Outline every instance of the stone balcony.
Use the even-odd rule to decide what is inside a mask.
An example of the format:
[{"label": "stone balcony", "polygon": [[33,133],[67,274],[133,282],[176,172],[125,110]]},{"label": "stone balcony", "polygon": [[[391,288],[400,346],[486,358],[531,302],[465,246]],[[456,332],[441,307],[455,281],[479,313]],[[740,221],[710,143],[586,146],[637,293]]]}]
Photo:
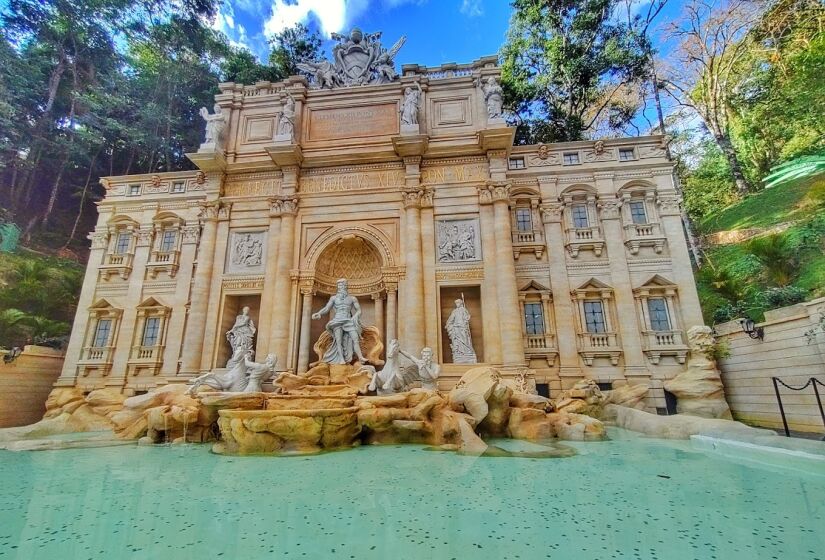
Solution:
[{"label": "stone balcony", "polygon": [[171,277],[175,276],[179,267],[179,259],[180,251],[176,250],[166,252],[153,250],[150,255],[150,259],[146,266],[148,272],[152,278],[156,278],[160,272],[165,272]]},{"label": "stone balcony", "polygon": [[642,336],[643,350],[652,364],[658,365],[662,356],[672,356],[681,364],[685,363],[688,351],[688,347],[684,342],[682,331],[678,330],[671,330],[667,331],[643,331]]},{"label": "stone balcony", "polygon": [[541,259],[545,248],[544,236],[541,231],[536,230],[530,231],[524,231],[514,230],[512,233],[512,241],[514,257],[517,261],[521,253],[531,252],[535,254],[536,259]]},{"label": "stone balcony", "polygon": [[104,280],[108,280],[111,275],[119,275],[123,280],[127,279],[132,269],[132,264],[134,255],[131,253],[110,253],[105,256],[104,260],[104,264],[100,266],[100,273]]},{"label": "stone balcony", "polygon": [[141,345],[132,346],[131,356],[127,365],[128,374],[130,377],[142,375],[147,376],[153,376],[158,374],[163,362],[164,345],[145,346]]},{"label": "stone balcony", "polygon": [[81,355],[81,359],[77,362],[78,376],[89,376],[93,374],[96,376],[106,376],[111,372],[114,350],[114,346],[88,346],[83,348]]},{"label": "stone balcony", "polygon": [[548,367],[553,367],[558,355],[558,349],[555,336],[554,334],[547,333],[543,334],[526,335],[524,350],[525,356],[529,359],[539,359],[543,358],[547,361]]},{"label": "stone balcony", "polygon": [[579,353],[587,366],[591,366],[595,358],[606,358],[610,359],[612,365],[616,366],[622,353],[619,343],[617,333],[613,332],[605,332],[603,333],[578,333],[579,349]]},{"label": "stone balcony", "polygon": [[605,243],[599,227],[588,227],[586,228],[570,228],[566,229],[566,234],[567,238],[566,247],[572,257],[576,258],[581,250],[592,250],[597,257],[601,256]]},{"label": "stone balcony", "polygon": [[647,246],[653,247],[656,254],[661,253],[667,240],[661,230],[660,224],[656,223],[649,223],[647,224],[627,224],[624,226],[625,234],[625,244],[633,255],[638,254],[640,247]]}]

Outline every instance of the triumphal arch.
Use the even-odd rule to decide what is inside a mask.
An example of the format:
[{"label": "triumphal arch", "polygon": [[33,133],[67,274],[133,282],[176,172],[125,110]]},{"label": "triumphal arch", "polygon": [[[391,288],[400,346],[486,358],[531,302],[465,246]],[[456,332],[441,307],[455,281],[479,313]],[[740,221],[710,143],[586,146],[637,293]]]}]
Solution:
[{"label": "triumphal arch", "polygon": [[649,408],[665,407],[662,383],[684,369],[687,328],[703,324],[671,172],[662,137],[621,138],[546,145],[513,146],[514,130],[504,118],[496,57],[434,67],[394,64],[405,39],[382,45],[380,33],[353,32],[336,38],[333,60],[301,64],[302,74],[277,83],[220,83],[213,110],[202,109],[206,141],[189,156],[196,170],[102,178],[106,191],[91,239],[89,263],[60,384],[90,389],[114,385],[132,393],[171,383],[184,383],[203,373],[224,367],[231,350],[226,337],[238,317],[250,317],[256,356],[276,355],[279,369],[300,374],[321,358],[312,350],[326,323],[311,318],[336,292],[336,280],[344,278],[360,306],[360,321],[415,356],[428,346],[442,367],[439,385],[446,390],[473,364],[495,364],[507,377],[552,393],[587,377],[604,384],[643,383],[650,385]]}]

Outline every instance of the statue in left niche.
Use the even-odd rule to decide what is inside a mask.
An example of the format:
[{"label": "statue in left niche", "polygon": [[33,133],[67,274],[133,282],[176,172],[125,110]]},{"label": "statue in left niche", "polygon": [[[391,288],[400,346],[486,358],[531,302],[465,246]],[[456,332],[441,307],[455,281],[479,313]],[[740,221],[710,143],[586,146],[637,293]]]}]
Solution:
[{"label": "statue in left niche", "polygon": [[401,108],[401,124],[405,126],[416,126],[419,124],[418,115],[421,99],[422,91],[420,86],[416,81],[415,88],[408,86],[405,90]]},{"label": "statue in left niche", "polygon": [[214,113],[210,115],[206,107],[200,108],[200,114],[205,122],[205,136],[204,145],[213,145],[217,148],[221,147],[223,142],[223,138],[227,122],[227,116],[222,110],[220,106],[216,103],[214,106]]},{"label": "statue in left niche", "polygon": [[254,354],[253,345],[256,330],[254,323],[249,314],[250,308],[245,306],[237,317],[233,326],[226,334],[227,340],[232,348],[232,355],[227,363],[225,372],[210,372],[196,378],[188,391],[190,395],[194,395],[199,387],[205,385],[219,391],[232,392],[260,392],[262,384],[274,376],[277,359],[273,354],[269,354],[263,363],[257,363],[253,361]]},{"label": "statue in left niche", "polygon": [[337,293],[333,295],[325,306],[311,316],[313,320],[318,320],[325,314],[329,313],[330,319],[325,328],[332,338],[332,342],[327,349],[321,361],[331,364],[348,364],[352,362],[354,355],[362,364],[369,362],[363,355],[360,345],[360,340],[363,328],[360,320],[361,314],[361,308],[356,297],[348,294],[348,284],[346,279],[339,279],[336,283]]},{"label": "statue in left niche", "polygon": [[503,118],[503,90],[494,77],[490,76],[486,81],[482,81],[481,87],[487,109],[488,117],[490,120]]},{"label": "statue in left niche", "polygon": [[294,98],[289,94],[285,103],[284,103],[281,116],[278,122],[276,133],[276,140],[289,140],[290,142],[294,142],[294,122],[296,114],[296,103]]}]

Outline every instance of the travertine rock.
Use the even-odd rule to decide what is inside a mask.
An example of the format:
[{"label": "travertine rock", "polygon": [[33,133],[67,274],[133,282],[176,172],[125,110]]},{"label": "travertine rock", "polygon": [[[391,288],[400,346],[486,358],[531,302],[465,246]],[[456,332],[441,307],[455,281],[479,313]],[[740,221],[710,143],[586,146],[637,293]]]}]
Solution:
[{"label": "travertine rock", "polygon": [[649,390],[649,386],[642,384],[633,384],[614,382],[613,389],[604,393],[606,399],[604,404],[614,404],[642,410],[645,408],[644,400]]},{"label": "travertine rock", "polygon": [[682,414],[662,416],[635,409],[610,404],[605,406],[604,411],[605,419],[622,428],[645,434],[649,436],[667,439],[689,439],[691,435],[712,435],[728,439],[745,439],[757,436],[776,434],[769,430],[757,429],[732,420],[703,418],[697,416]]},{"label": "travertine rock", "polygon": [[681,414],[685,414],[709,418],[733,419],[730,410],[724,396],[724,388],[715,362],[706,356],[707,349],[714,343],[711,327],[701,326],[695,326],[688,330],[688,341],[691,351],[686,370],[681,372],[674,378],[664,383],[664,388],[677,397],[677,411]]},{"label": "travertine rock", "polygon": [[482,422],[489,412],[489,407],[487,400],[501,381],[501,377],[497,369],[486,367],[477,367],[469,370],[463,375],[454,389],[450,392],[449,401],[454,410],[467,412],[471,415],[477,425]]},{"label": "travertine rock", "polygon": [[606,432],[603,423],[595,418],[585,415],[569,413],[549,413],[548,420],[552,423],[555,433],[559,439],[570,441],[594,441],[606,439]]},{"label": "travertine rock", "polygon": [[539,410],[548,410],[552,405],[550,399],[539,395],[514,392],[510,399],[510,406],[514,408],[533,408]]},{"label": "travertine rock", "polygon": [[513,408],[511,412],[508,423],[508,432],[509,436],[516,439],[535,440],[549,439],[555,436],[555,432],[552,424],[547,415],[544,411],[531,408]]},{"label": "travertine rock", "polygon": [[510,402],[513,392],[511,387],[499,384],[494,388],[487,400],[488,408],[488,412],[485,418],[477,427],[479,432],[485,436],[496,437],[502,437],[506,436],[507,430],[507,426],[511,411]]}]

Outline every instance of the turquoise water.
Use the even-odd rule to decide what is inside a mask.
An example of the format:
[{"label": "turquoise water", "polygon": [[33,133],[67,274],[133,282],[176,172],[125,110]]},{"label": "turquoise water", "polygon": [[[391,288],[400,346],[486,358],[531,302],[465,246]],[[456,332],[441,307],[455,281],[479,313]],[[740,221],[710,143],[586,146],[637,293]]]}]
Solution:
[{"label": "turquoise water", "polygon": [[825,477],[745,466],[692,451],[689,443],[639,439],[619,439],[607,442],[574,444],[579,455],[564,459],[475,458],[429,451],[419,446],[372,447],[308,457],[224,457],[211,454],[208,446],[160,447],[126,447],[18,453],[0,451],[0,559],[255,559],[260,558],[427,559],[532,559],[539,558],[614,559],[825,559]]}]

